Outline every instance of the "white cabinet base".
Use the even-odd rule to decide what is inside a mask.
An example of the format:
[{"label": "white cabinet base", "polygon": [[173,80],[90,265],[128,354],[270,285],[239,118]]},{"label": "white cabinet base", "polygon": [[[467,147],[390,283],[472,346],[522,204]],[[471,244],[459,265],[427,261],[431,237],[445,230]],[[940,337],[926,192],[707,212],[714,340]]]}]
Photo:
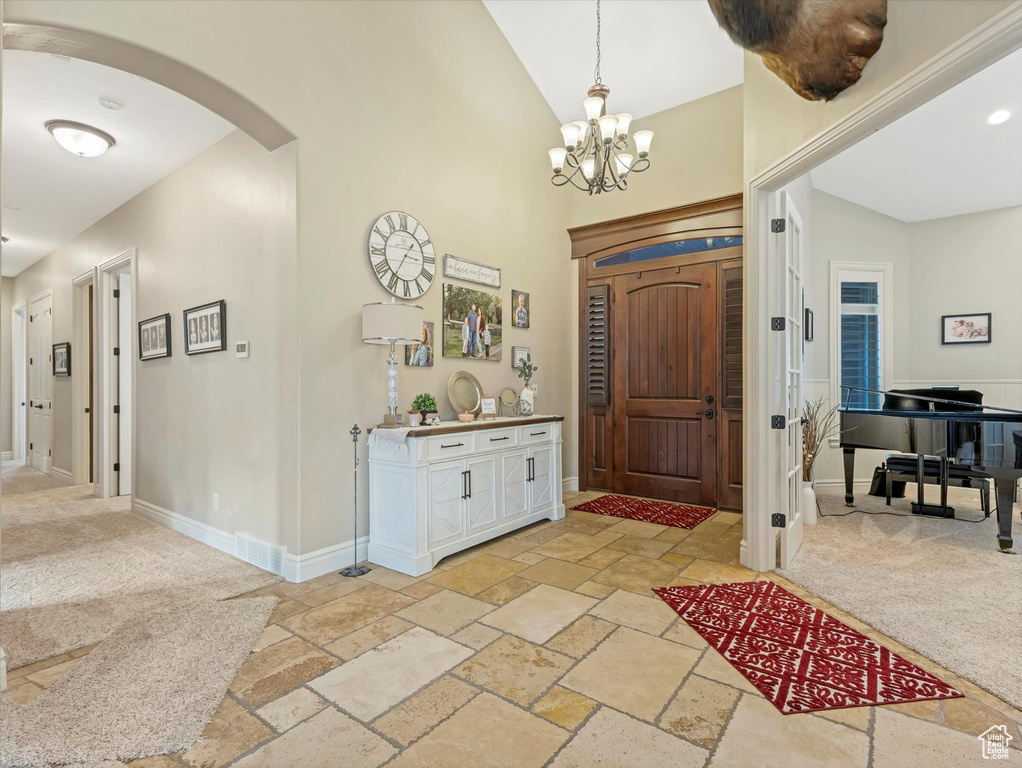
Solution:
[{"label": "white cabinet base", "polygon": [[406,440],[407,454],[398,454],[370,444],[369,463],[370,485],[370,527],[368,555],[370,562],[416,577],[429,572],[445,557],[536,522],[562,519],[565,515],[562,492],[561,417],[539,416],[526,419],[502,419],[485,422],[443,424],[438,428],[413,429]]}]

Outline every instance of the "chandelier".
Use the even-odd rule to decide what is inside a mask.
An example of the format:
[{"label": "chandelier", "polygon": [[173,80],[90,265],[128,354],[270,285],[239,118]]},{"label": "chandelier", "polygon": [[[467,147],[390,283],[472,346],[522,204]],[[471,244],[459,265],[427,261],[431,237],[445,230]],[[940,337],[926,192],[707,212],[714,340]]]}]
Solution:
[{"label": "chandelier", "polygon": [[588,98],[583,101],[587,119],[566,124],[560,128],[564,146],[548,150],[553,170],[552,184],[562,186],[568,183],[592,195],[619,189],[627,190],[627,178],[632,173],[641,173],[650,167],[648,155],[654,132],[647,130],[637,131],[633,136],[638,159],[628,151],[628,134],[633,115],[626,113],[611,115],[606,113],[606,101],[611,89],[602,83],[600,68],[601,59],[600,42],[601,23],[600,14],[600,0],[597,0],[597,22],[595,83],[588,91]]}]

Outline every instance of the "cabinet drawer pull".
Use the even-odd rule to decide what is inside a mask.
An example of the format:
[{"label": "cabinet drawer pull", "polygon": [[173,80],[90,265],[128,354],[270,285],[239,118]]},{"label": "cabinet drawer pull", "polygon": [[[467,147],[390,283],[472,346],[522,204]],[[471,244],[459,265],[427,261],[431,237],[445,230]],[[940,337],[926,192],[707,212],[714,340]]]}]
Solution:
[{"label": "cabinet drawer pull", "polygon": [[545,430],[540,432],[534,432],[530,433],[530,436],[539,436],[547,434]]},{"label": "cabinet drawer pull", "polygon": [[458,444],[444,445],[442,443],[441,448],[444,449],[459,447],[463,447],[465,443],[456,443]]},{"label": "cabinet drawer pull", "polygon": [[496,438],[490,438],[490,442],[504,441],[509,440],[509,436],[502,436],[504,437]]}]

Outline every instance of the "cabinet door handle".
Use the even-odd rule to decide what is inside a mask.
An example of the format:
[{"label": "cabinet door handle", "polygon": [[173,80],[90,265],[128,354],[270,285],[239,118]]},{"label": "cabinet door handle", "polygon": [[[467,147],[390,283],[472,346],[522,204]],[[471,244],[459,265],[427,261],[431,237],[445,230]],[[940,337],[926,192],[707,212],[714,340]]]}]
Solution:
[{"label": "cabinet door handle", "polygon": [[459,447],[463,447],[465,443],[456,443],[458,444],[443,445],[442,443],[441,448],[444,449]]},{"label": "cabinet door handle", "polygon": [[534,460],[531,456],[527,460],[527,482],[530,482],[534,480]]},{"label": "cabinet door handle", "polygon": [[502,436],[504,437],[496,438],[490,438],[490,442],[494,442],[503,441],[509,440],[509,436]]},{"label": "cabinet door handle", "polygon": [[530,436],[539,436],[547,434],[545,430],[540,432],[534,432],[530,433]]},{"label": "cabinet door handle", "polygon": [[468,489],[466,498],[470,499],[472,496],[472,477],[470,469],[466,473],[468,485]]},{"label": "cabinet door handle", "polygon": [[469,472],[462,471],[461,475],[462,483],[462,491],[461,498],[464,499],[468,498],[467,481],[466,477]]}]

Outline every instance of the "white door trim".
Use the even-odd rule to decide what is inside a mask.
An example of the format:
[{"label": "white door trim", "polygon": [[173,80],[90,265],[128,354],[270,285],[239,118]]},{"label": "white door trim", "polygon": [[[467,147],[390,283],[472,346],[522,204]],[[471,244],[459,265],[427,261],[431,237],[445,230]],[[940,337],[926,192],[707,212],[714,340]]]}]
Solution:
[{"label": "white door trim", "polygon": [[27,301],[22,301],[12,307],[11,327],[12,361],[12,452],[14,460],[25,461],[27,457],[27,404],[28,376]]},{"label": "white door trim", "polygon": [[[88,356],[95,358],[95,350],[89,348],[89,325],[92,320],[90,316],[87,289],[96,282],[95,269],[91,269],[72,279],[72,351],[78,355],[72,358],[72,482],[76,485],[89,484],[89,471],[90,455],[96,446],[89,444],[89,415],[86,408],[95,413],[96,404],[89,399]],[[93,328],[93,340],[97,336]]]},{"label": "white door trim", "polygon": [[[113,353],[114,341],[117,337],[117,320],[113,305],[113,291],[116,286],[117,273],[127,268],[131,272],[133,288],[137,285],[136,271],[136,249],[132,248],[97,266],[97,287],[94,299],[97,309],[97,331],[95,339],[97,349],[96,374],[97,414],[94,422],[98,433],[97,461],[94,470],[96,495],[105,498],[118,495],[118,478],[113,469],[118,420],[113,411],[117,369],[117,359]],[[132,413],[131,433],[133,438],[130,449],[134,451],[135,435],[134,413]],[[134,298],[137,291],[133,290],[130,311],[133,322],[135,315]],[[132,360],[132,344],[123,351]]]},{"label": "white door trim", "polygon": [[774,347],[768,318],[782,313],[769,289],[778,271],[778,254],[770,246],[770,194],[822,163],[976,73],[1022,45],[1022,2],[1017,2],[929,60],[746,183],[745,196],[746,299],[744,315],[744,373],[745,405],[744,414],[744,533],[741,548],[741,564],[763,572],[776,566],[775,536],[771,527],[771,514],[781,509],[780,481],[787,461],[783,451],[778,450],[779,431],[770,429],[770,415],[782,413]]},{"label": "white door trim", "polygon": [[[32,394],[31,373],[33,364],[28,363],[31,356],[32,340],[31,309],[33,304],[46,298],[50,299],[50,345],[46,352],[46,360],[39,360],[38,364],[47,367],[51,362],[53,335],[53,288],[49,287],[31,296],[27,300],[26,318],[28,325],[26,332],[26,352],[25,357],[27,384],[26,397],[30,398]],[[47,445],[49,453],[48,466],[45,473],[51,473],[53,466],[52,454],[53,450],[53,417],[52,408],[53,400],[52,381],[49,403],[50,415],[47,421]],[[31,420],[31,411],[26,411],[26,430],[27,436],[26,447],[37,439],[32,434]],[[33,459],[30,451],[26,451],[26,462],[27,466],[33,466]]]}]

